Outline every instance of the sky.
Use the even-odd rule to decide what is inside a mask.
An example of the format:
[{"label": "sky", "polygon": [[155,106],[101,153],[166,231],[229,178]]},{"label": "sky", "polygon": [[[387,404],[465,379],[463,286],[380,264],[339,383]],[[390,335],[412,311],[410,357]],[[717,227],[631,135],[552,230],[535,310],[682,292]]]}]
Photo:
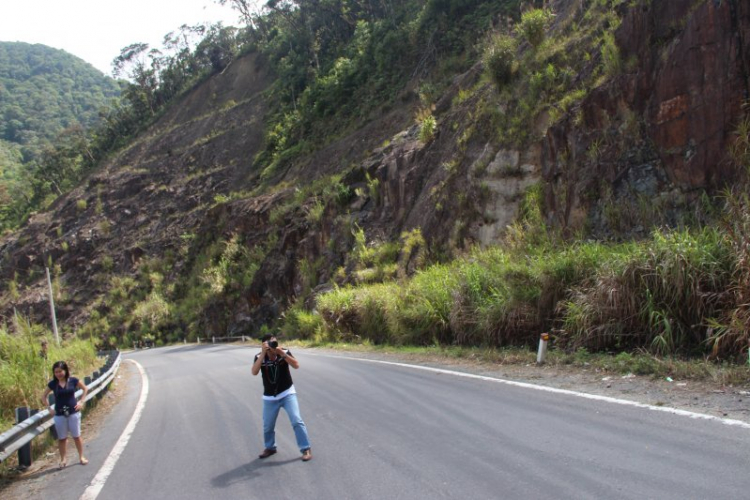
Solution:
[{"label": "sky", "polygon": [[204,22],[222,22],[226,25],[240,26],[237,13],[228,6],[220,6],[209,0],[0,0],[0,41],[18,41],[30,43],[39,43],[63,50],[81,58],[108,75],[112,74],[111,63],[123,47],[137,42],[148,43],[151,47],[160,48],[164,35],[184,24],[192,25]]}]

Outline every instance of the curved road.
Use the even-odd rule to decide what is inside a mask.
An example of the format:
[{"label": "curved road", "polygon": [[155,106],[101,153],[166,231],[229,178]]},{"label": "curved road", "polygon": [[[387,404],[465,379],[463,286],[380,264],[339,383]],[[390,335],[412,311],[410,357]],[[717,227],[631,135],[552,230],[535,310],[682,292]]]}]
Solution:
[{"label": "curved road", "polygon": [[[97,498],[102,499],[253,499],[276,498],[341,499],[427,499],[444,498],[489,499],[619,499],[750,498],[750,429],[704,420],[463,377],[300,350],[295,353],[302,367],[293,373],[303,417],[309,429],[314,458],[310,463],[301,462],[289,421],[283,411],[276,426],[279,453],[263,461],[256,459],[262,449],[261,380],[249,374],[255,348],[228,346],[188,346],[141,351],[127,356],[143,365],[151,388],[140,421]],[[78,499],[97,471],[134,410],[142,382],[136,370],[127,395],[89,448],[91,464],[57,473],[45,497]]]}]

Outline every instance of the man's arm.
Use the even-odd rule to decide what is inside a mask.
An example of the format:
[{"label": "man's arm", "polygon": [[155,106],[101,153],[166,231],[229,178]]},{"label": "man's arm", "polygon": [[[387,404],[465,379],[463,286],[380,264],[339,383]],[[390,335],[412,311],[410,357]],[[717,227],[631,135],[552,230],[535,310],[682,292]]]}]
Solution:
[{"label": "man's arm", "polygon": [[292,368],[299,369],[299,363],[289,352],[285,352],[282,348],[277,348],[277,354],[289,364]]},{"label": "man's arm", "polygon": [[257,357],[252,367],[251,371],[252,375],[257,376],[260,371],[263,360],[263,354],[259,355],[257,355]]},{"label": "man's arm", "polygon": [[259,373],[264,359],[269,348],[268,343],[264,341],[261,345],[261,353],[257,357],[252,367],[251,372],[255,376]]}]

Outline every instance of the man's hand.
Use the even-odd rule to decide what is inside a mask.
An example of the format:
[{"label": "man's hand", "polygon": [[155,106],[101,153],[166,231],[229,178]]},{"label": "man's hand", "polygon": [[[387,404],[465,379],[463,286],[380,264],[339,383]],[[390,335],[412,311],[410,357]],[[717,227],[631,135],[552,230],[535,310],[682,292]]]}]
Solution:
[{"label": "man's hand", "polygon": [[267,341],[264,341],[261,346],[262,350],[261,355],[264,356],[270,349],[270,348]]},{"label": "man's hand", "polygon": [[277,356],[284,358],[287,355],[281,347],[277,347],[274,351],[275,352]]}]

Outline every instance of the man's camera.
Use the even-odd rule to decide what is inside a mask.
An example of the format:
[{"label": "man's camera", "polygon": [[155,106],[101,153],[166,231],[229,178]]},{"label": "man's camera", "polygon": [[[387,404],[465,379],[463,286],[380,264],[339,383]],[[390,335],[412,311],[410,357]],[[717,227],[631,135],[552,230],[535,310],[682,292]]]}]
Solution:
[{"label": "man's camera", "polygon": [[275,349],[278,347],[278,341],[276,340],[267,341],[270,348]]}]

